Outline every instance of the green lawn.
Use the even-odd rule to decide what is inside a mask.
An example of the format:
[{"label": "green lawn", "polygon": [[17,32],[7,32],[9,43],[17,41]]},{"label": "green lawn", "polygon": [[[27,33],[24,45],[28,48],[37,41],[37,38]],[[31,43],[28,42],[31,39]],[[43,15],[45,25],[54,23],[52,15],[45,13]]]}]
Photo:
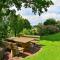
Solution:
[{"label": "green lawn", "polygon": [[[60,60],[60,33],[57,34],[48,36],[41,37],[41,40],[37,43],[44,45],[43,47],[42,45],[42,50],[39,51],[33,55],[25,58],[24,60]],[[44,41],[44,39],[45,39],[45,40]]]}]

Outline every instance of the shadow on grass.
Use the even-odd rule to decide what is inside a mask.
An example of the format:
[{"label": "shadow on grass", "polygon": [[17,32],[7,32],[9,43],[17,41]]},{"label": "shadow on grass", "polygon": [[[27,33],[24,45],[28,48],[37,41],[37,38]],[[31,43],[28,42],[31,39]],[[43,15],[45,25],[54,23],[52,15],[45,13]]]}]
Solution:
[{"label": "shadow on grass", "polygon": [[32,48],[28,49],[30,50],[25,50],[24,52],[20,52],[19,55],[19,57],[25,58],[26,57],[32,55],[36,53],[40,50],[41,50],[42,47],[46,45],[39,44],[41,45],[36,45]]},{"label": "shadow on grass", "polygon": [[54,34],[54,35],[42,36],[39,38],[42,40],[53,41],[60,41],[60,34]]}]

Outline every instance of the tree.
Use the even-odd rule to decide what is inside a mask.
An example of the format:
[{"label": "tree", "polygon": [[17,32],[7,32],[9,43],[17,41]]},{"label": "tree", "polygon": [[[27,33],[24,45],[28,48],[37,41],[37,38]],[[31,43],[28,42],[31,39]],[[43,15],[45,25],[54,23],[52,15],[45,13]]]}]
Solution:
[{"label": "tree", "polygon": [[[15,5],[18,10],[20,10],[22,5],[22,3],[24,3],[24,7],[31,7],[33,12],[36,13],[38,10],[39,16],[41,12],[42,13],[45,11],[47,11],[47,8],[51,6],[49,5],[53,5],[53,2],[50,0],[0,0],[0,13],[1,17],[4,15],[8,15],[11,11],[10,12],[9,8]],[[43,10],[44,8],[44,11]],[[5,11],[4,12],[4,10],[5,10]]]},{"label": "tree", "polygon": [[18,16],[13,13],[11,13],[9,19],[9,21],[10,33],[12,32],[14,36],[18,36],[17,35],[20,31],[20,29],[21,31],[23,27],[22,26],[21,18],[18,19]]},{"label": "tree", "polygon": [[6,38],[8,34],[8,23],[5,17],[2,17],[5,19],[1,20],[0,18],[0,40],[2,40]]},{"label": "tree", "polygon": [[19,35],[19,34],[24,28],[29,29],[31,28],[31,26],[28,20],[27,19],[23,19],[20,15],[16,15],[13,13],[11,13],[9,19],[10,33],[12,31],[15,36]]},{"label": "tree", "polygon": [[31,29],[31,27],[30,22],[26,19],[21,20],[23,21],[23,27],[27,29]]},{"label": "tree", "polygon": [[[24,7],[31,7],[33,12],[36,13],[38,10],[39,15],[44,12],[45,11],[47,11],[47,8],[54,3],[50,0],[0,0],[0,18],[4,23],[3,17],[6,16],[6,19],[10,14],[11,12],[15,13],[17,11],[13,10],[10,10],[9,8],[15,5],[18,10],[20,10],[22,6],[22,3],[24,3]],[[1,25],[3,26],[4,26],[4,29],[1,29],[3,30],[4,30],[8,31],[6,30],[7,28],[5,30],[5,26],[6,25]],[[2,24],[2,22],[0,22],[0,24]],[[14,22],[15,24],[17,23],[15,22]],[[1,30],[0,28],[0,32]],[[44,11],[43,10],[44,8]],[[11,18],[11,20],[12,20],[12,19]],[[16,20],[16,19],[15,18],[15,20]],[[17,25],[16,24],[16,26],[17,26]],[[5,33],[5,32],[4,31],[4,33]]]},{"label": "tree", "polygon": [[9,25],[10,29],[10,33],[12,30],[14,34],[16,37],[17,31],[18,23],[17,18],[18,17],[14,14],[11,14],[10,17]]},{"label": "tree", "polygon": [[47,19],[44,23],[44,25],[55,25],[57,23],[55,19],[51,18],[49,19]]}]

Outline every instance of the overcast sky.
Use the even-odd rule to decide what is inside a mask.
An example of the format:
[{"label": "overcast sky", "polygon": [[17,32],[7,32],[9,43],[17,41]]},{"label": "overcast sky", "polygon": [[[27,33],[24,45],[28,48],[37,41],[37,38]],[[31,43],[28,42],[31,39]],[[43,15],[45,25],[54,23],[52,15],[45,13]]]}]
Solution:
[{"label": "overcast sky", "polygon": [[[31,25],[35,25],[39,23],[43,23],[46,19],[51,18],[53,18],[57,20],[60,20],[60,0],[52,0],[54,3],[54,5],[49,7],[47,12],[46,12],[42,14],[41,15],[40,17],[37,13],[35,16],[33,12],[32,14],[32,9],[30,8],[26,8],[22,7],[21,11],[18,11],[17,14],[23,15],[21,16],[29,20],[31,24]],[[15,8],[15,7],[14,6],[14,8]]]}]

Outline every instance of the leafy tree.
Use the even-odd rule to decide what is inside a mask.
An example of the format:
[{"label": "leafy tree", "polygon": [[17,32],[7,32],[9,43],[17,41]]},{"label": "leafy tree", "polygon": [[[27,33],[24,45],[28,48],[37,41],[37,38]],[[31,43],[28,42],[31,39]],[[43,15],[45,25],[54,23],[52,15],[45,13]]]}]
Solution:
[{"label": "leafy tree", "polygon": [[23,21],[23,27],[27,29],[31,29],[31,27],[30,22],[26,19],[21,20]]},{"label": "leafy tree", "polygon": [[15,14],[12,14],[10,17],[9,25],[11,30],[13,31],[15,36],[16,36],[18,24],[17,17]]},{"label": "leafy tree", "polygon": [[[0,14],[1,16],[6,15],[8,15],[11,11],[10,12],[9,8],[15,5],[18,10],[20,10],[22,5],[22,3],[24,3],[24,7],[31,7],[33,12],[36,13],[38,10],[39,16],[41,12],[42,13],[45,11],[47,11],[47,8],[54,3],[50,0],[0,0]],[[44,11],[43,10],[44,8]],[[4,10],[5,10],[5,11],[4,12]]]},{"label": "leafy tree", "polygon": [[8,23],[6,19],[6,18],[3,17],[3,20],[0,19],[0,40],[2,40],[6,38],[8,34]]},{"label": "leafy tree", "polygon": [[19,19],[21,19],[20,17],[18,20],[18,16],[13,13],[11,13],[9,18],[9,22],[10,32],[11,34],[11,30],[16,37],[17,35],[23,27],[21,27],[22,23]]},{"label": "leafy tree", "polygon": [[9,19],[10,33],[12,31],[15,36],[19,35],[19,34],[24,28],[29,29],[31,28],[31,26],[28,20],[24,19],[20,16],[18,15],[13,14],[15,13],[11,13]]},{"label": "leafy tree", "polygon": [[49,19],[47,19],[44,23],[44,25],[55,25],[56,24],[56,20],[51,18]]},{"label": "leafy tree", "polygon": [[[3,19],[4,16],[6,16],[6,18],[8,18],[8,16],[10,15],[10,13],[12,13],[12,12],[15,13],[16,12],[15,10],[10,10],[9,8],[15,5],[17,9],[20,10],[22,6],[22,3],[24,3],[24,7],[31,7],[33,12],[36,13],[38,10],[39,15],[45,11],[47,11],[47,8],[54,3],[51,0],[0,0],[0,20],[3,20],[0,22],[0,24],[2,24],[0,27],[2,27],[2,29],[0,28],[0,34],[2,30],[4,33],[3,34],[6,36],[7,35],[7,32],[6,31],[9,30],[7,28],[8,25],[5,22]],[[11,21],[12,25],[11,26],[13,30],[13,27],[12,27],[13,26],[13,24],[17,24],[15,26],[18,27],[18,24],[16,20],[17,19],[16,17],[15,14],[12,14],[12,16],[15,16],[15,17],[11,18],[11,20],[13,20],[13,23]],[[14,29],[18,30],[14,27]],[[3,21],[3,24],[2,24],[2,21]],[[43,11],[43,9],[45,10]],[[11,23],[9,22],[9,24]],[[17,32],[15,31],[15,33]],[[6,32],[6,34],[5,33]],[[3,26],[3,27],[2,27]],[[3,30],[4,30],[4,31]],[[5,32],[4,32],[5,31]],[[0,36],[1,36],[1,35]]]}]

